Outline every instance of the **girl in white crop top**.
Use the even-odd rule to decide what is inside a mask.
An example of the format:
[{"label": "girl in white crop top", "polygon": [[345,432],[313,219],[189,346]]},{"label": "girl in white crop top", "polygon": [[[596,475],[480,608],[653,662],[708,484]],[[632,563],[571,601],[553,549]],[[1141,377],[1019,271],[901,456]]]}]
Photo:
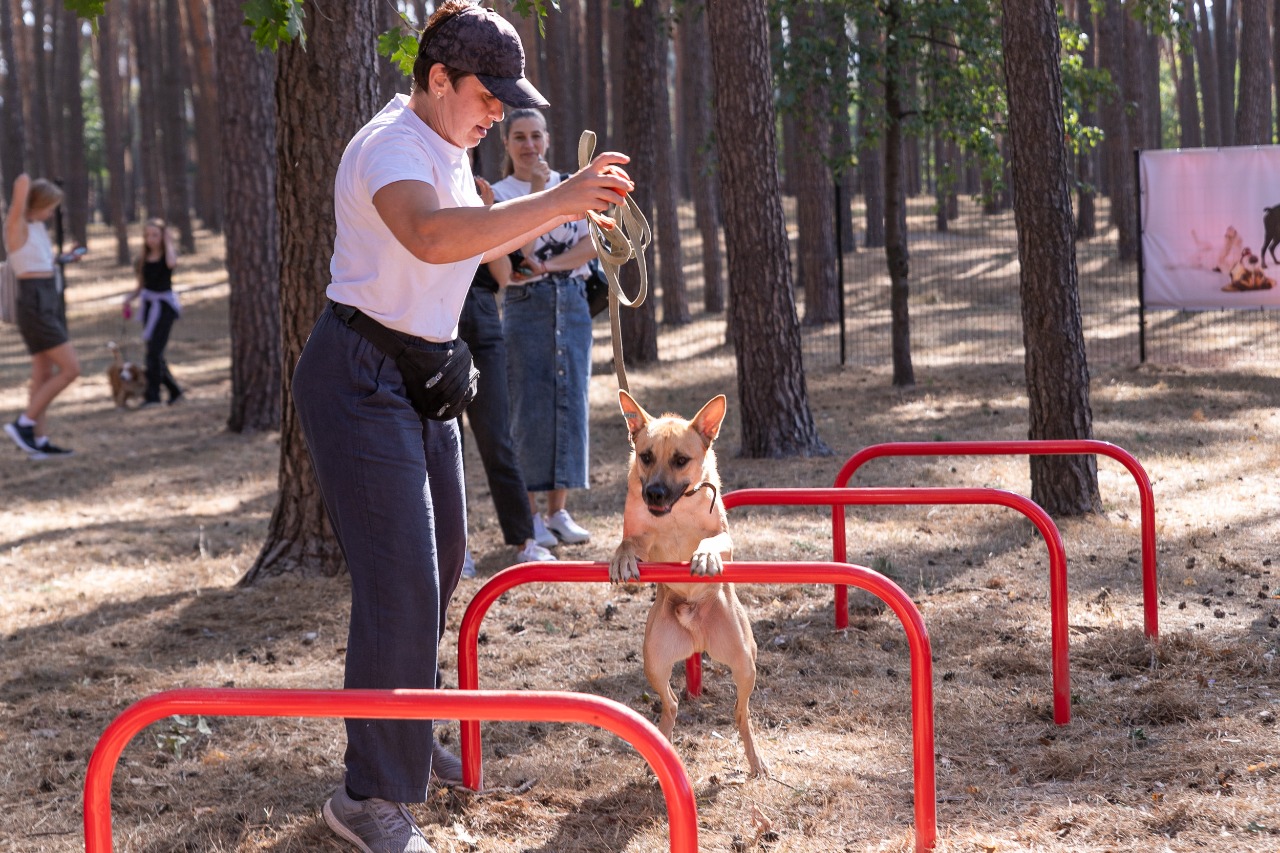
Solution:
[{"label": "girl in white crop top", "polygon": [[79,376],[80,368],[76,352],[69,341],[61,297],[55,281],[53,252],[45,224],[54,214],[62,200],[62,190],[44,179],[31,180],[27,174],[20,174],[14,183],[12,200],[4,222],[4,243],[10,263],[19,281],[16,304],[18,329],[32,358],[32,373],[27,408],[3,428],[19,449],[35,460],[71,455],[71,451],[50,443],[46,431],[45,414],[51,402]]}]

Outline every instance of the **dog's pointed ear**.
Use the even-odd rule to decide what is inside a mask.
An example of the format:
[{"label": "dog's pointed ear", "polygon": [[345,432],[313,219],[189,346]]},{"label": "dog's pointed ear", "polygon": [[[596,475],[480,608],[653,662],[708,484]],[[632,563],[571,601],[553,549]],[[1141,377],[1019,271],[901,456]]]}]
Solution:
[{"label": "dog's pointed ear", "polygon": [[619,389],[619,402],[624,418],[626,418],[629,432],[632,438],[643,429],[651,419],[650,415],[641,407],[627,391]]},{"label": "dog's pointed ear", "polygon": [[702,407],[692,420],[691,424],[699,434],[703,436],[709,446],[718,436],[719,431],[726,413],[727,401],[725,395],[718,395]]}]

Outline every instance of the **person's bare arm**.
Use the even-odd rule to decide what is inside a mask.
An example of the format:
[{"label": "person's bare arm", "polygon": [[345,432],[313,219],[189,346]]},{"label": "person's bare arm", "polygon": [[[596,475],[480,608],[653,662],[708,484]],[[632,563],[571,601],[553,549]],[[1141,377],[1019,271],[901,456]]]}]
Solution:
[{"label": "person's bare arm", "polygon": [[630,192],[634,186],[629,179],[606,170],[608,166],[628,162],[626,155],[609,152],[595,158],[590,166],[555,188],[486,207],[441,208],[434,187],[420,181],[397,181],[382,188],[373,196],[373,203],[383,221],[404,247],[420,260],[434,264],[449,264],[479,255],[487,262],[507,253],[560,224],[580,218],[589,210],[603,210],[616,201],[618,192]]},{"label": "person's bare arm", "polygon": [[163,234],[164,255],[166,264],[171,270],[177,267],[178,261],[178,255],[176,245],[175,229],[171,227],[166,227]]},{"label": "person's bare arm", "polygon": [[18,251],[26,243],[28,236],[26,217],[28,195],[30,190],[30,178],[26,173],[22,173],[15,179],[12,198],[5,218],[4,229],[4,240],[8,252]]},{"label": "person's bare arm", "polygon": [[513,270],[513,266],[509,256],[505,254],[487,263],[487,266],[490,273],[501,287],[506,287],[510,282]]}]

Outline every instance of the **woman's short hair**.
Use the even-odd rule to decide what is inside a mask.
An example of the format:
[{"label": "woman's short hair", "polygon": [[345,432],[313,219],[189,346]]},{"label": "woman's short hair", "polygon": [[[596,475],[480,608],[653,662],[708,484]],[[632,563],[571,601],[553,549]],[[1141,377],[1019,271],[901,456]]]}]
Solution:
[{"label": "woman's short hair", "polygon": [[64,198],[64,191],[53,182],[42,178],[31,181],[27,199],[27,207],[29,211],[41,210],[52,207],[56,207]]},{"label": "woman's short hair", "polygon": [[420,37],[418,54],[413,67],[413,80],[415,89],[425,91],[429,88],[429,74],[432,67],[438,63],[444,65],[450,84],[456,86],[457,82],[470,73],[449,66],[432,55],[430,41],[442,25],[461,12],[476,5],[470,0],[445,0],[430,17]]}]

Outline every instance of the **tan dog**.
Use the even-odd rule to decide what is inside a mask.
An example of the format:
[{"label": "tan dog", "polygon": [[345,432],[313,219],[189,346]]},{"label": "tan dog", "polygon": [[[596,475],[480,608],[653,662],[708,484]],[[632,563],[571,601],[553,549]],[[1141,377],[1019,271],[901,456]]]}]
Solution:
[{"label": "tan dog", "polygon": [[107,367],[107,375],[113,400],[117,408],[125,408],[129,398],[136,397],[140,399],[144,396],[146,385],[146,371],[144,367],[133,362],[125,360],[122,350],[113,340],[106,344],[113,352],[113,362]]},{"label": "tan dog", "polygon": [[[670,413],[654,419],[625,391],[619,391],[620,405],[628,423],[632,448],[623,523],[623,538],[610,563],[610,579],[616,584],[639,578],[638,561],[689,562],[693,575],[718,576],[733,553],[712,444],[717,437],[727,408],[723,394],[710,401],[690,421]],[[644,671],[648,681],[661,698],[662,710],[659,728],[670,741],[679,703],[670,683],[674,663],[705,650],[714,659],[730,667],[736,687],[735,721],[742,741],[752,776],[768,776],[768,769],[756,752],[747,703],[755,686],[757,648],[746,611],[730,583],[693,583],[685,584],[657,584],[655,601],[648,615],[643,644]]]}]

